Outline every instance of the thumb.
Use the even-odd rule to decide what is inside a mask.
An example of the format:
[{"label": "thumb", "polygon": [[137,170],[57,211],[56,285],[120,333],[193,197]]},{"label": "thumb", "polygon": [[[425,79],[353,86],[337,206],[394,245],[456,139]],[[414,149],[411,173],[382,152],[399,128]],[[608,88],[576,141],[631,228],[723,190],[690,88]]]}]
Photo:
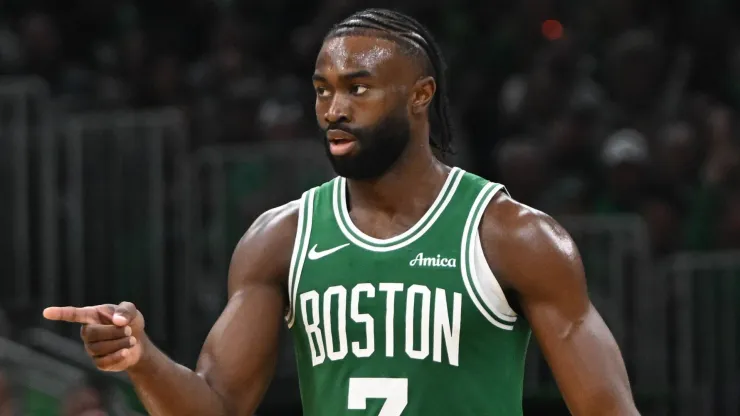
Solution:
[{"label": "thumb", "polygon": [[114,313],[112,319],[113,324],[119,327],[129,325],[134,319],[138,313],[136,308],[134,304],[130,302],[123,302],[115,307]]}]

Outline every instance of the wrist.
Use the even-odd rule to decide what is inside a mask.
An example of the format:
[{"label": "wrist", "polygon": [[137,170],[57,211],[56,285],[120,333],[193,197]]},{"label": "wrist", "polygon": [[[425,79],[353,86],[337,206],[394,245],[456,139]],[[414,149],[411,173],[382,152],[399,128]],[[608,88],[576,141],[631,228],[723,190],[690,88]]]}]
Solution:
[{"label": "wrist", "polygon": [[150,368],[156,351],[156,347],[146,334],[142,332],[137,338],[138,343],[132,350],[138,348],[138,356],[135,362],[126,371],[135,373],[138,372],[146,371]]}]

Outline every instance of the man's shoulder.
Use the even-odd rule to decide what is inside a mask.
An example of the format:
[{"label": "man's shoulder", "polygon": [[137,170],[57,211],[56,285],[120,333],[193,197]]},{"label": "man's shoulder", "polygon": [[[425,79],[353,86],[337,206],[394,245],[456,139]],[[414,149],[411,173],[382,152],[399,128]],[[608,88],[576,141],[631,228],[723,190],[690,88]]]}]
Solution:
[{"label": "man's shoulder", "polygon": [[237,244],[233,254],[230,267],[229,280],[230,292],[235,291],[247,284],[252,284],[256,282],[269,282],[273,284],[285,284],[287,279],[295,239],[297,231],[300,205],[300,200],[294,200],[268,210],[261,214],[252,224]]},{"label": "man's shoulder", "polygon": [[548,214],[517,201],[504,192],[501,192],[494,197],[486,208],[480,227],[481,244],[492,267],[503,271],[508,278],[512,278],[527,269],[532,278],[543,275],[532,270],[566,265],[573,266],[579,263],[580,256],[572,239],[564,228]]},{"label": "man's shoulder", "polygon": [[301,200],[297,199],[281,205],[272,208],[262,213],[252,224],[239,241],[236,248],[237,253],[241,252],[248,248],[257,246],[267,248],[274,250],[284,246],[292,248],[293,241],[297,231]]},{"label": "man's shoulder", "polygon": [[243,240],[248,237],[273,238],[283,234],[293,235],[294,237],[298,223],[298,218],[302,199],[296,199],[284,204],[269,209],[261,214],[253,223],[242,239]]},{"label": "man's shoulder", "polygon": [[491,200],[485,209],[481,227],[496,228],[490,231],[498,230],[507,234],[533,228],[541,227],[554,220],[550,216],[543,212],[520,202],[513,198],[506,191],[500,191]]},{"label": "man's shoulder", "polygon": [[263,212],[254,222],[244,237],[250,236],[255,234],[260,235],[266,234],[268,236],[282,235],[286,234],[292,238],[295,238],[299,225],[301,209],[306,209],[318,195],[331,195],[339,177],[335,177],[306,190],[301,197],[281,205],[274,207]]}]

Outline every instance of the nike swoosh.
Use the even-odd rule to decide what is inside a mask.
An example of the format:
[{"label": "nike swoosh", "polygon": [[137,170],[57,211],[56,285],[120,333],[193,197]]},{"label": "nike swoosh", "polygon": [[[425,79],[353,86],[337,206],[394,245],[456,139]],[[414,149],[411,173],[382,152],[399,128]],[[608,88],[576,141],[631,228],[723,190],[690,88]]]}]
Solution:
[{"label": "nike swoosh", "polygon": [[351,244],[347,243],[327,250],[320,251],[316,251],[317,245],[314,245],[307,255],[308,259],[313,260],[317,260],[332,254],[350,245]]}]

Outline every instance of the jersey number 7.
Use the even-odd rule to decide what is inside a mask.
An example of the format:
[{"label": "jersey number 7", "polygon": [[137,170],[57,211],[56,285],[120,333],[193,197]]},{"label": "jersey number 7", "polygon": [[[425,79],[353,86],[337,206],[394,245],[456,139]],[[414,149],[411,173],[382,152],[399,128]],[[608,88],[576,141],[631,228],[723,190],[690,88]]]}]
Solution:
[{"label": "jersey number 7", "polygon": [[352,378],[349,380],[348,403],[348,410],[362,410],[366,409],[367,403],[367,399],[385,399],[385,402],[377,416],[401,416],[403,411],[408,403],[408,379],[402,378]]}]

